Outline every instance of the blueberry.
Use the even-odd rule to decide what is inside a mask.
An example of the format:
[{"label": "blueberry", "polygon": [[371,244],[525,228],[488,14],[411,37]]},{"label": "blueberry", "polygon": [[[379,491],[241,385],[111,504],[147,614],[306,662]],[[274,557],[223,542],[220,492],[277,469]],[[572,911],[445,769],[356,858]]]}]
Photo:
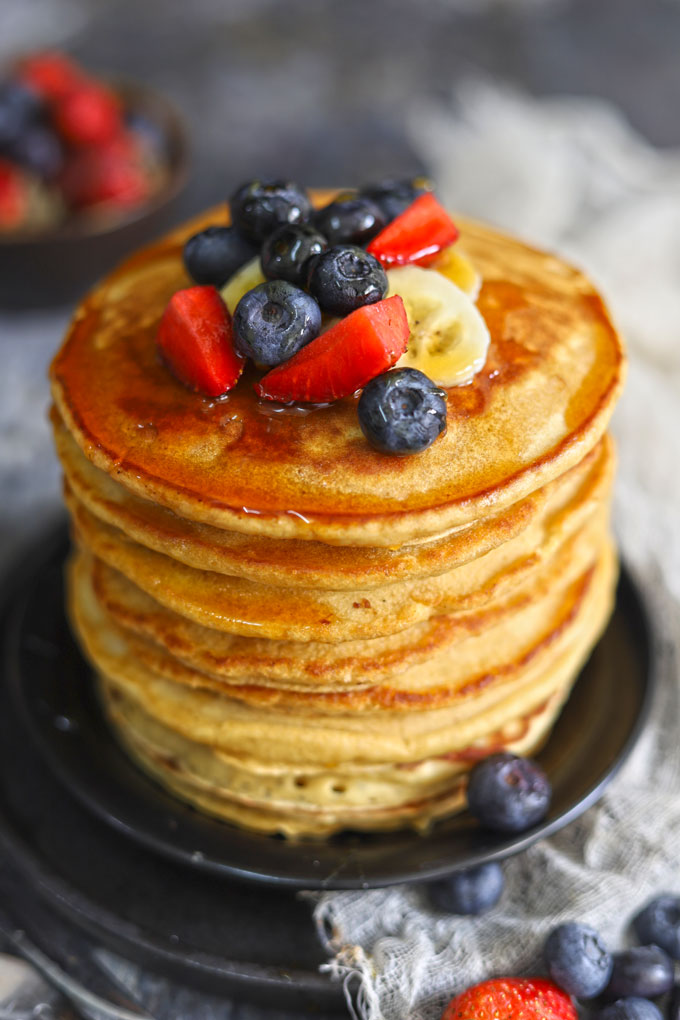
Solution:
[{"label": "blueberry", "polygon": [[46,127],[37,124],[27,128],[17,139],[10,148],[9,153],[16,162],[46,180],[51,180],[57,176],[63,165],[64,157],[63,148],[59,139],[55,133]]},{"label": "blueberry", "polygon": [[644,998],[654,998],[666,993],[673,986],[674,976],[673,963],[665,952],[655,944],[629,949],[613,955],[613,968],[610,980],[605,992],[608,999],[615,999],[631,996],[638,996]]},{"label": "blueberry", "polygon": [[257,247],[246,240],[232,227],[211,226],[189,238],[184,247],[183,252],[184,263],[188,273],[196,283],[221,286],[247,261],[253,258],[257,253]]},{"label": "blueberry", "polygon": [[0,82],[0,148],[4,149],[14,144],[27,129],[36,122],[42,110],[42,102],[36,93],[28,86],[22,83],[11,79]]},{"label": "blueberry", "polygon": [[259,365],[273,367],[287,360],[318,335],[321,327],[321,312],[315,300],[305,292],[286,281],[274,280],[259,285],[246,293],[236,307],[233,318],[234,342],[236,349],[245,356],[251,358]]},{"label": "blueberry", "polygon": [[407,179],[387,179],[364,186],[361,190],[360,194],[370,199],[379,206],[388,223],[399,215],[420,195],[432,189],[432,184],[425,176]]},{"label": "blueberry", "polygon": [[332,245],[344,243],[364,244],[377,234],[387,223],[387,219],[377,204],[367,197],[349,193],[340,196],[315,214],[314,221],[316,226]]},{"label": "blueberry", "polygon": [[662,1014],[656,1005],[646,999],[638,997],[627,997],[620,999],[601,1010],[596,1014],[597,1020],[663,1020]]},{"label": "blueberry", "polygon": [[664,894],[657,897],[648,903],[634,918],[632,924],[638,938],[643,945],[652,943],[660,947],[675,960],[680,960],[680,897],[668,894]]},{"label": "blueberry", "polygon": [[501,866],[494,861],[455,873],[447,878],[431,883],[428,887],[428,894],[431,904],[437,909],[458,915],[478,915],[492,908],[499,900],[504,888],[504,878]]},{"label": "blueberry", "polygon": [[235,191],[230,200],[232,220],[237,229],[246,237],[252,241],[261,243],[270,234],[279,227],[285,224],[300,224],[308,221],[311,216],[311,204],[305,191],[295,183],[281,180],[259,180],[255,179],[243,185]]},{"label": "blueberry", "polygon": [[536,762],[505,752],[492,755],[478,763],[471,772],[467,792],[468,808],[487,828],[499,831],[517,833],[530,828],[542,820],[548,811],[551,797],[551,787],[546,775]]},{"label": "blueberry", "polygon": [[159,122],[145,113],[135,109],[126,111],[125,116],[125,124],[137,137],[145,148],[159,158],[164,160],[168,155],[168,138],[165,130]]},{"label": "blueberry", "polygon": [[410,367],[386,372],[372,379],[364,388],[358,404],[359,424],[369,443],[381,452],[404,455],[424,451],[446,429],[446,394],[423,373]]},{"label": "blueberry", "polygon": [[569,994],[581,999],[590,999],[600,994],[608,984],[612,970],[613,962],[612,957],[598,933],[589,926],[569,921],[553,929],[546,942],[544,953],[546,965],[552,980]]},{"label": "blueberry", "polygon": [[385,271],[377,260],[359,247],[351,245],[339,245],[328,249],[315,260],[308,286],[324,311],[340,316],[348,314],[361,306],[374,303],[384,298],[388,289],[388,281]]},{"label": "blueberry", "polygon": [[300,225],[285,225],[279,228],[264,241],[261,251],[261,265],[263,273],[266,277],[283,279],[302,287],[306,284],[309,274],[309,260],[319,255],[328,248],[328,241],[313,227],[306,224]]}]

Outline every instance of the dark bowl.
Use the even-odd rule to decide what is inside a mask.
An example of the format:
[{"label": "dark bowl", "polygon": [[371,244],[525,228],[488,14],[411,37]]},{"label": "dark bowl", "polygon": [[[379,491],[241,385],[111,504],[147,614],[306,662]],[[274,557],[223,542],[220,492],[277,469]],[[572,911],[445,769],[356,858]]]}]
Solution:
[{"label": "dark bowl", "polygon": [[0,309],[43,308],[71,304],[83,295],[94,282],[132,251],[162,232],[171,222],[187,179],[188,147],[185,130],[178,112],[164,97],[142,85],[116,82],[114,87],[128,109],[142,114],[160,128],[166,141],[167,179],[151,199],[121,219],[103,224],[74,220],[50,232],[7,235],[0,237]]}]

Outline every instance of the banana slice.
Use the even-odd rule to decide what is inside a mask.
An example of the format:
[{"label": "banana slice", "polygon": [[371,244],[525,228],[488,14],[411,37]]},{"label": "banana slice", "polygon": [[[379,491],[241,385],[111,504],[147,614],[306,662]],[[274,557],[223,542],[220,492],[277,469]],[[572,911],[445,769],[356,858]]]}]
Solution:
[{"label": "banana slice", "polygon": [[444,249],[428,267],[435,270],[448,279],[470,296],[471,300],[476,301],[481,288],[482,278],[469,258],[463,253],[458,245],[453,245]]},{"label": "banana slice", "polygon": [[411,332],[407,350],[397,363],[397,367],[411,367],[421,370],[440,386],[457,386],[469,382],[484,365],[490,340],[490,335],[485,321],[469,295],[437,271],[414,266],[405,266],[388,271],[389,296],[397,294],[403,298]]},{"label": "banana slice", "polygon": [[261,269],[260,259],[258,255],[240,267],[222,287],[220,293],[231,315],[233,315],[237,304],[246,292],[266,281]]}]

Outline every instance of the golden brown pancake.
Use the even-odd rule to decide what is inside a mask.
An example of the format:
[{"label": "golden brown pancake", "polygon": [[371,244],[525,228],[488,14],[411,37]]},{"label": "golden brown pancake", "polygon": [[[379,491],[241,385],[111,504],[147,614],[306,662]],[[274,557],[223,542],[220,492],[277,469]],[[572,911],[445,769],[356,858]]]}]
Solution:
[{"label": "golden brown pancake", "polygon": [[303,640],[335,643],[392,634],[439,614],[474,608],[513,590],[566,540],[583,521],[598,518],[594,525],[602,535],[608,512],[606,507],[579,504],[568,513],[557,514],[475,561],[433,578],[398,583],[378,589],[348,592],[296,588],[288,591],[232,576],[196,570],[129,540],[123,533],[92,516],[67,489],[65,496],[79,541],[98,556],[168,608],[185,615],[204,626],[246,636],[256,634],[275,640]]},{"label": "golden brown pancake", "polygon": [[451,648],[472,637],[489,642],[501,625],[518,636],[520,618],[584,574],[599,556],[607,522],[595,519],[565,542],[553,558],[542,564],[509,595],[477,609],[435,617],[431,623],[401,633],[396,641],[392,638],[330,644],[239,639],[186,621],[141,595],[136,587],[95,559],[81,555],[79,569],[82,584],[89,583],[99,604],[119,627],[143,638],[137,647],[138,657],[160,656],[170,670],[188,667],[191,685],[227,689],[234,686],[257,693],[262,700],[279,700],[281,691],[334,691],[369,687],[404,673],[426,676],[435,671],[439,662],[447,663]]},{"label": "golden brown pancake", "polygon": [[71,601],[79,636],[98,671],[135,698],[148,713],[194,741],[215,746],[236,757],[251,756],[257,761],[306,763],[317,766],[334,762],[374,762],[384,764],[415,760],[459,749],[510,721],[518,712],[507,709],[510,701],[524,712],[563,686],[576,662],[580,665],[610,613],[616,559],[607,546],[597,566],[567,588],[547,621],[541,612],[536,613],[545,629],[532,635],[530,621],[525,618],[519,643],[514,635],[496,636],[500,646],[477,648],[485,658],[476,658],[474,646],[450,655],[445,688],[427,687],[399,692],[396,679],[377,704],[351,705],[351,693],[340,695],[340,708],[330,700],[321,707],[317,694],[280,709],[162,678],[139,659],[123,634],[107,626],[100,607],[81,593]]},{"label": "golden brown pancake", "polygon": [[172,509],[182,517],[243,533],[381,547],[400,544],[473,522],[520,501],[579,462],[602,437],[623,382],[624,358],[620,340],[597,292],[583,274],[559,260],[475,223],[461,222],[462,242],[485,281],[477,304],[492,334],[487,363],[470,384],[448,390],[448,432],[417,457],[390,457],[371,449],[360,431],[353,397],[304,415],[275,415],[256,398],[250,371],[223,400],[202,400],[177,381],[159,360],[155,339],[160,316],[171,294],[188,283],[180,257],[182,240],[202,225],[224,219],[223,210],[213,210],[175,234],[128,260],[83,301],[51,370],[53,396],[64,422],[89,460],[135,494]]},{"label": "golden brown pancake", "polygon": [[602,500],[602,488],[613,476],[613,445],[608,435],[570,471],[499,514],[454,531],[433,541],[392,548],[333,546],[314,541],[282,540],[231,532],[187,520],[165,508],[137,497],[89,462],[69,434],[54,408],[52,414],[56,444],[69,488],[91,513],[148,548],[180,560],[189,566],[284,587],[309,587],[338,590],[378,587],[407,578],[432,576],[474,560],[516,536],[542,513],[555,514],[565,509],[572,499]]},{"label": "golden brown pancake", "polygon": [[353,774],[288,772],[255,778],[219,757],[219,752],[192,743],[156,721],[117,688],[102,685],[102,697],[121,740],[133,757],[167,789],[207,814],[253,829],[295,838],[323,838],[345,828],[377,831],[404,827],[405,822],[425,832],[437,818],[463,808],[466,765],[490,753],[506,750],[519,754],[531,754],[540,748],[567,694],[560,690],[531,714],[492,735],[486,743],[478,743],[460,754],[418,763],[407,768],[396,767],[365,781]]}]

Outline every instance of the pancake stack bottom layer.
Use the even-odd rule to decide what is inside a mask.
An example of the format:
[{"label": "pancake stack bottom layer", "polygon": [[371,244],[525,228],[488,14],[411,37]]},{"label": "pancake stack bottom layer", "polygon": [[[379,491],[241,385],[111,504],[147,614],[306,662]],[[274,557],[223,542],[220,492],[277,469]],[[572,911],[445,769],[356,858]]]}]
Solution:
[{"label": "pancake stack bottom layer", "polygon": [[85,300],[53,365],[53,426],[75,541],[67,579],[69,612],[81,644],[95,669],[103,706],[122,744],[146,772],[196,809],[247,828],[294,837],[323,837],[346,828],[372,830],[427,826],[463,807],[466,772],[482,757],[504,748],[526,755],[540,748],[611,613],[618,566],[608,527],[615,452],[606,428],[622,383],[624,353],[602,305],[586,278],[557,260],[472,223],[463,226],[463,241],[485,281],[478,303],[493,336],[487,366],[469,386],[450,390],[448,432],[422,455],[394,459],[369,449],[358,429],[354,399],[308,413],[262,413],[246,377],[226,401],[209,402],[183,388],[156,359],[154,336],[167,297],[186,283],[180,257],[182,240],[207,223],[225,221],[219,209],[126,263]]}]

